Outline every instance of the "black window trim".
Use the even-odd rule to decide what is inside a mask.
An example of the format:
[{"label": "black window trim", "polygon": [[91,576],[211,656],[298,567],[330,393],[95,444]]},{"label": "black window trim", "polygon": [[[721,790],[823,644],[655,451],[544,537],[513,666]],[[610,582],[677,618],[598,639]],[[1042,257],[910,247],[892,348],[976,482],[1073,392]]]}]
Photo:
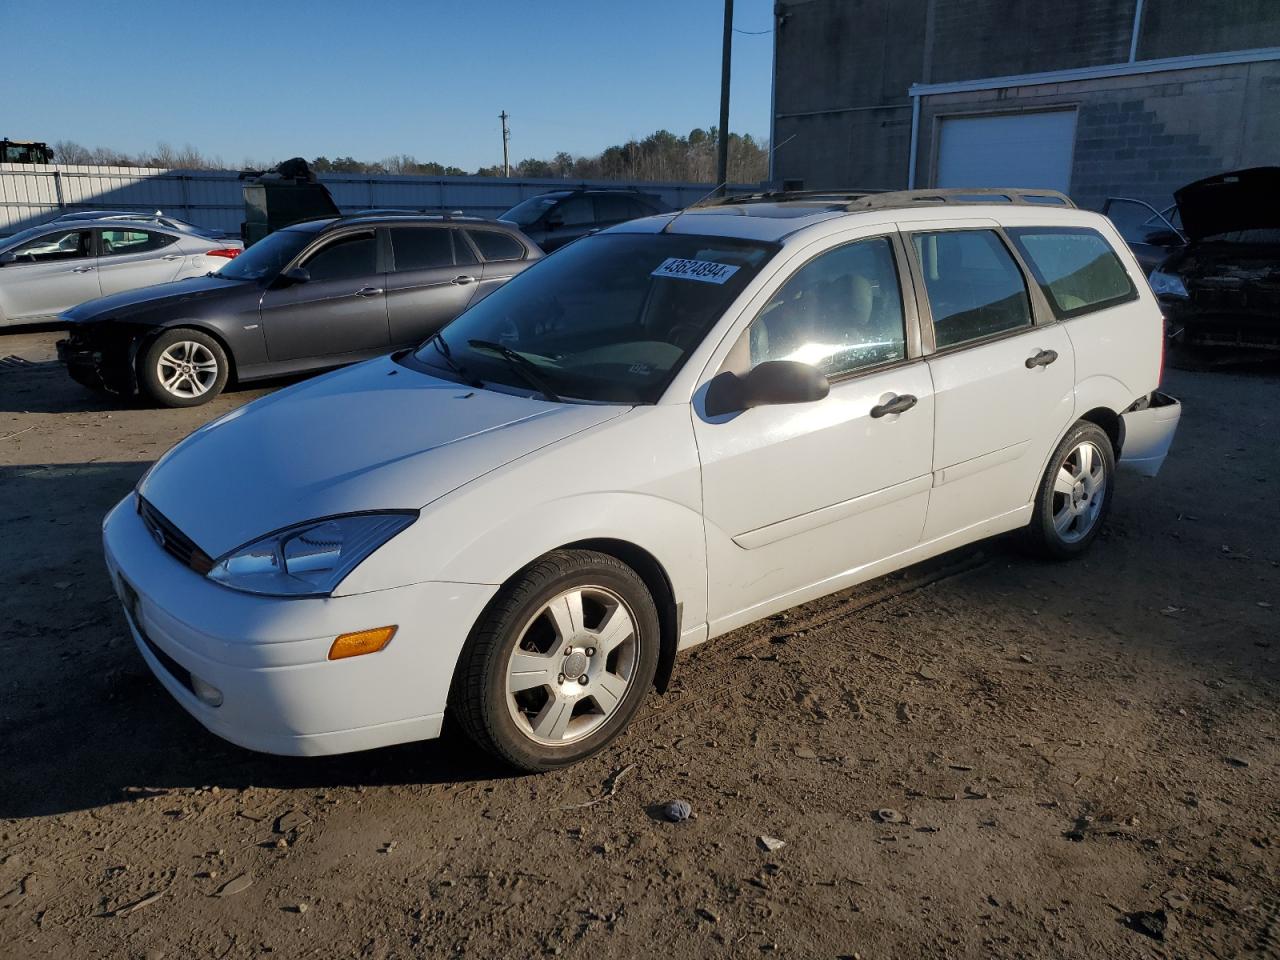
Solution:
[{"label": "black window trim", "polygon": [[[925,356],[944,356],[978,346],[1022,335],[1057,322],[1057,318],[1050,309],[1043,292],[1030,274],[1027,266],[1004,231],[1004,226],[994,223],[987,225],[932,225],[912,223],[899,226],[919,308],[921,332]],[[1024,283],[1031,312],[1031,323],[941,348],[937,346],[935,325],[922,268],[914,248],[915,234],[934,234],[952,232],[993,232],[1008,252]]]},{"label": "black window trim", "polygon": [[[1010,226],[1007,231],[1009,238],[1022,256],[1028,271],[1041,291],[1047,308],[1058,321],[1064,321],[1136,301],[1140,298],[1139,290],[1123,260],[1116,251],[1114,247],[1100,231],[1086,226],[1027,226]],[[1030,255],[1022,248],[1021,235],[1026,233],[1075,235],[1086,234],[1098,238],[1114,258],[1121,269],[1129,285],[1129,293],[1069,310],[1059,308],[1046,283],[1041,277],[1039,271]]]},{"label": "black window trim", "polygon": [[[905,367],[925,359],[927,355],[923,348],[923,316],[918,307],[918,296],[909,266],[901,232],[895,226],[889,226],[879,233],[862,235],[829,245],[814,253],[787,273],[778,285],[771,287],[765,294],[764,302],[734,338],[733,344],[715,374],[731,369],[729,363],[738,340],[746,336],[774,295],[784,288],[800,271],[820,257],[846,246],[874,239],[887,239],[890,243],[902,306],[904,330],[904,357],[856,368],[828,377],[828,383],[834,386],[899,367]],[[740,376],[748,371],[733,370]]]}]

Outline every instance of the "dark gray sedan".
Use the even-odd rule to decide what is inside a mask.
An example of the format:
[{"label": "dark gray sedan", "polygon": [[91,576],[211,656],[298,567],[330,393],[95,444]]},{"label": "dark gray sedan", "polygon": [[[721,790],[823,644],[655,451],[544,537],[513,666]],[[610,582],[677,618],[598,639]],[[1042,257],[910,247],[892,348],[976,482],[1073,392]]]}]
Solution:
[{"label": "dark gray sedan", "polygon": [[72,377],[90,387],[120,394],[140,393],[164,406],[185,407],[209,402],[231,381],[241,382],[335,367],[420,343],[468,307],[542,256],[537,247],[512,225],[473,218],[412,216],[358,216],[299,223],[259,241],[216,273],[91,300],[62,314],[71,332],[57,347]]}]

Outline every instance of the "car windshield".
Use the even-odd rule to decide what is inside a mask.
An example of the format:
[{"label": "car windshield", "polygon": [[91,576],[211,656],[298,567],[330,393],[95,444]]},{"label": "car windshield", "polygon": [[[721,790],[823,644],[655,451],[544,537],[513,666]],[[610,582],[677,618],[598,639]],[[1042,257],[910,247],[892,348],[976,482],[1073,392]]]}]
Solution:
[{"label": "car windshield", "polygon": [[412,355],[434,375],[494,383],[571,400],[619,403],[655,403],[681,366],[759,269],[778,249],[777,245],[703,236],[617,233],[592,236],[569,245],[520,274],[460,316],[442,331],[444,343],[428,341]]},{"label": "car windshield", "polygon": [[283,229],[268,235],[222,267],[216,274],[220,277],[239,280],[257,280],[275,277],[316,235],[313,231]]},{"label": "car windshield", "polygon": [[501,215],[499,219],[515,223],[523,227],[533,224],[551,207],[561,198],[553,196],[541,196],[528,199],[513,207]]}]

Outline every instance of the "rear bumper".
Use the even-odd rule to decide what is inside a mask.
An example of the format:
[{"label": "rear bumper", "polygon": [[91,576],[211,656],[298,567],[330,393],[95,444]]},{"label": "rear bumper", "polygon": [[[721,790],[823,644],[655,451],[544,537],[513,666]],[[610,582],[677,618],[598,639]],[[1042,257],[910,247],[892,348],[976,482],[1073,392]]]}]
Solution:
[{"label": "rear bumper", "polygon": [[1153,477],[1158,474],[1171,446],[1181,415],[1181,401],[1157,391],[1153,393],[1144,407],[1121,414],[1124,432],[1119,467],[1145,476]]},{"label": "rear bumper", "polygon": [[[431,582],[337,598],[284,599],[252,596],[223,588],[182,565],[154,541],[135,509],[130,495],[107,516],[103,529],[107,565],[140,656],[176,701],[210,731],[237,745],[268,753],[299,756],[337,754],[438,736],[454,667],[471,626],[497,587]],[[394,624],[398,631],[384,651],[330,662],[326,654],[338,634]],[[200,694],[213,687],[221,701],[214,704]]]}]

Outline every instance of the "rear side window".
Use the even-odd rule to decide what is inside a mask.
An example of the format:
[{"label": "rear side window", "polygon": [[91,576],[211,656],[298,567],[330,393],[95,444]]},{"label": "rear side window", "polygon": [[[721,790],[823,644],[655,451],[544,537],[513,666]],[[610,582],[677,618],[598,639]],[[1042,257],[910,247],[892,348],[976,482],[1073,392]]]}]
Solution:
[{"label": "rear side window", "polygon": [[390,230],[396,272],[420,270],[452,266],[454,262],[450,233],[449,229],[425,227],[395,227]]},{"label": "rear side window", "polygon": [[155,232],[131,230],[102,230],[100,234],[102,255],[116,255],[147,252],[164,248],[176,242],[177,238],[171,235]]},{"label": "rear side window", "polygon": [[479,250],[483,258],[487,261],[502,261],[517,260],[523,258],[525,254],[525,250],[522,244],[513,237],[508,234],[496,231],[484,230],[471,230],[468,234]]},{"label": "rear side window", "polygon": [[303,265],[310,275],[312,281],[344,280],[373,275],[376,271],[376,242],[372,233],[361,233],[343,236],[325,246],[307,260]]},{"label": "rear side window", "polygon": [[914,249],[923,275],[934,327],[936,348],[943,349],[1032,325],[1032,314],[1028,291],[1021,271],[998,235],[987,229],[913,234]]},{"label": "rear side window", "polygon": [[604,223],[620,222],[630,219],[635,215],[633,211],[634,207],[629,198],[624,196],[597,195],[594,200],[595,204],[597,220]]},{"label": "rear side window", "polygon": [[1034,227],[1007,230],[1027,262],[1057,317],[1065,319],[1137,299],[1137,291],[1127,272],[1109,243],[1098,233],[1089,229]]}]

